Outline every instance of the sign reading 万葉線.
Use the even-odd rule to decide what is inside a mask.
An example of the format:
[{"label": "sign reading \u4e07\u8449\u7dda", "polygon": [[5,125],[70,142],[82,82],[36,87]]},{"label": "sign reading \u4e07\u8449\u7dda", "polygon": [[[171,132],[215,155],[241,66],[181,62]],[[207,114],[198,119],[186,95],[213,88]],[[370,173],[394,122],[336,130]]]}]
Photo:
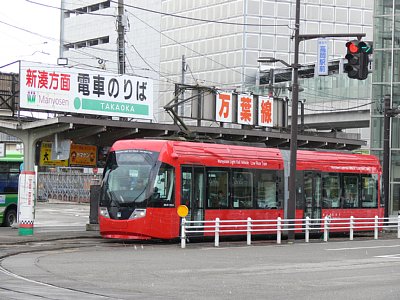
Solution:
[{"label": "sign reading \u4e07\u8449\u7dda", "polygon": [[35,110],[58,111],[74,113],[134,118],[153,119],[153,83],[151,79],[122,74],[124,75],[76,68],[70,68],[54,65],[47,65],[22,61],[20,67],[20,107]]}]

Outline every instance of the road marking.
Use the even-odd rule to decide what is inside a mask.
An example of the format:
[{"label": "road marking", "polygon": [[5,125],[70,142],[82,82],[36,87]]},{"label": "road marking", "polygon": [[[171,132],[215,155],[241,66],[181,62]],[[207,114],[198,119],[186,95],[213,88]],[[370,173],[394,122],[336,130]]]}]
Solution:
[{"label": "road marking", "polygon": [[373,249],[386,248],[395,248],[400,247],[400,245],[390,245],[388,246],[376,246],[364,247],[340,248],[324,249],[327,251],[337,251],[354,250]]}]

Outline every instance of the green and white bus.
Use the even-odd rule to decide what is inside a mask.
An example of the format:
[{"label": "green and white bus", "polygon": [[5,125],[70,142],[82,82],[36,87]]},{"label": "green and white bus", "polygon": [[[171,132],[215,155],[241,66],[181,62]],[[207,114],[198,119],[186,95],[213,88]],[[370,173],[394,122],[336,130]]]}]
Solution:
[{"label": "green and white bus", "polygon": [[4,157],[0,157],[0,224],[4,226],[11,226],[17,222],[17,214],[18,192],[18,184],[19,176],[21,169],[21,165],[23,162],[23,155],[18,152],[8,151]]}]

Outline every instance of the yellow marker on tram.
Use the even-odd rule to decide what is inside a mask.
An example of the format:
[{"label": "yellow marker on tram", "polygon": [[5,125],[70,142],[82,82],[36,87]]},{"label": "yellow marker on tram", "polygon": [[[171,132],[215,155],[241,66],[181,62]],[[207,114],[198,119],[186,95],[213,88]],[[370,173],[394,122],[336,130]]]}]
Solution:
[{"label": "yellow marker on tram", "polygon": [[183,218],[187,216],[188,214],[188,207],[185,205],[179,205],[177,209],[177,212],[179,216]]}]

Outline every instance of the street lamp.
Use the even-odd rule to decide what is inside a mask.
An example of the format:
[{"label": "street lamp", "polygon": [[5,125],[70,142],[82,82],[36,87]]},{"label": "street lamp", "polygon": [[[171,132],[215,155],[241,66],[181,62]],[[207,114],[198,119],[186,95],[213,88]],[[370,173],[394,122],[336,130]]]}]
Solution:
[{"label": "street lamp", "polygon": [[279,59],[277,59],[273,57],[259,57],[257,61],[261,63],[272,63],[279,62],[283,64],[288,67],[292,68],[292,65],[288,64],[286,61]]}]

